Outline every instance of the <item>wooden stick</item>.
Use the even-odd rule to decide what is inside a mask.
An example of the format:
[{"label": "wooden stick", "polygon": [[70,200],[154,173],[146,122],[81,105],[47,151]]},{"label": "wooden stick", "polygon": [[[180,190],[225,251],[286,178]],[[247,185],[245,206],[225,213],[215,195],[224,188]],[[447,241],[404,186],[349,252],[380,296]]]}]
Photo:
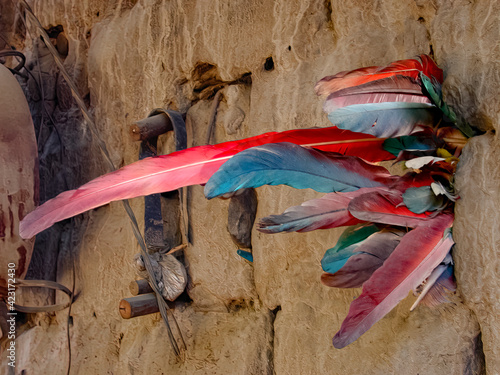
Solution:
[{"label": "wooden stick", "polygon": [[139,279],[141,280],[136,280],[131,282],[129,285],[129,289],[132,295],[135,296],[150,293],[154,292],[153,291],[153,290],[146,279]]},{"label": "wooden stick", "polygon": [[169,131],[173,130],[172,124],[170,118],[165,114],[160,113],[160,114],[149,117],[138,121],[130,126],[130,135],[133,141],[141,141],[156,137]]},{"label": "wooden stick", "polygon": [[154,293],[147,293],[149,294],[144,294],[133,297],[122,299],[119,304],[119,310],[121,315],[123,319],[128,319],[136,317],[141,316],[147,315],[159,312],[159,309],[156,297]]}]

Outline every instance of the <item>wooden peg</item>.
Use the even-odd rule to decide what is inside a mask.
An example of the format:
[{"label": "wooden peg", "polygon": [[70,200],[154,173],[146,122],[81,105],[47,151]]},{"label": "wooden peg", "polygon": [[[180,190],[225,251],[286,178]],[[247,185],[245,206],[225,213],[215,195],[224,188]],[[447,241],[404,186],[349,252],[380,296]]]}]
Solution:
[{"label": "wooden peg", "polygon": [[155,293],[147,293],[149,294],[144,294],[133,297],[122,299],[119,304],[119,310],[121,315],[123,319],[128,319],[136,317],[141,316],[147,315],[159,312],[159,309]]},{"label": "wooden peg", "polygon": [[142,141],[150,139],[156,137],[169,131],[173,130],[172,124],[170,118],[165,114],[162,113],[140,120],[130,126],[130,135],[133,141]]},{"label": "wooden peg", "polygon": [[153,290],[146,279],[139,279],[141,280],[136,280],[131,282],[129,285],[129,289],[132,295],[135,296],[153,292]]}]

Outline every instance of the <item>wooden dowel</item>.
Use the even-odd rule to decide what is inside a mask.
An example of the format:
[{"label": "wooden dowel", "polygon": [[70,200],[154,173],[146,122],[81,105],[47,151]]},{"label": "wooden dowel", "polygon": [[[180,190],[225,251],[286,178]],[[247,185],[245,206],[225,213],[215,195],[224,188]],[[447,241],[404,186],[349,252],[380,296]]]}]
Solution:
[{"label": "wooden dowel", "polygon": [[123,319],[128,319],[136,317],[141,316],[147,315],[159,312],[159,308],[158,306],[156,297],[154,293],[147,293],[149,294],[138,295],[138,296],[122,299],[119,304],[119,310],[121,315]]},{"label": "wooden dowel", "polygon": [[141,280],[136,280],[131,282],[129,285],[129,289],[132,295],[135,296],[153,292],[153,290],[146,279],[139,279]]},{"label": "wooden dowel", "polygon": [[156,137],[169,131],[173,129],[172,124],[168,116],[160,113],[160,114],[149,117],[138,121],[130,126],[130,135],[133,141],[141,141]]}]

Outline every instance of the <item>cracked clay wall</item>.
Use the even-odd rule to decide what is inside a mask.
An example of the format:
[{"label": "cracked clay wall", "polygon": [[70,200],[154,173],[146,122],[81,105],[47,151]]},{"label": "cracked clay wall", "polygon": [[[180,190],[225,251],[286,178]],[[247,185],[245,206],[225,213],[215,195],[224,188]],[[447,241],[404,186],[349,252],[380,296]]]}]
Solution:
[{"label": "cracked clay wall", "polygon": [[[201,186],[189,188],[191,241],[184,253],[190,279],[188,292],[192,302],[179,304],[174,312],[189,347],[182,361],[174,358],[159,314],[122,321],[118,312],[118,300],[129,296],[128,285],[135,277],[132,259],[139,250],[121,204],[111,204],[54,227],[38,238],[31,276],[44,276],[70,286],[72,282],[71,255],[75,262],[77,300],[71,308],[71,374],[453,374],[500,374],[499,206],[500,158],[498,137],[500,72],[499,27],[500,3],[494,0],[381,0],[377,1],[303,0],[181,0],[161,1],[147,0],[35,0],[29,2],[44,27],[62,25],[70,46],[64,63],[86,99],[116,165],[122,166],[137,160],[138,145],[129,140],[128,126],[159,106],[185,112],[190,145],[204,144],[215,88],[247,76],[245,83],[225,85],[217,114],[214,142],[237,139],[265,132],[330,125],[312,88],[321,77],[343,70],[408,58],[421,53],[432,54],[445,72],[444,92],[448,102],[472,124],[488,132],[472,140],[464,150],[457,177],[460,194],[454,231],[458,291],[455,303],[435,309],[420,307],[410,314],[411,295],[352,345],[337,351],[330,342],[348,311],[349,303],[360,291],[330,289],[320,284],[320,260],[325,250],[333,246],[342,229],[299,234],[266,235],[252,231],[253,265],[239,257],[226,228],[228,200],[205,200]],[[48,199],[64,189],[73,188],[105,171],[104,164],[57,69],[48,67],[53,95],[52,111],[59,133],[57,137],[53,126],[43,126],[42,199]],[[68,310],[51,315],[41,314],[30,317],[17,339],[17,374],[64,374],[68,364],[66,329]],[[278,212],[321,194],[282,187],[259,187],[257,218]],[[31,28],[24,38],[19,38],[19,26],[13,17],[10,37],[36,67],[43,51]],[[143,211],[142,198],[130,202],[139,218]],[[163,137],[163,152],[172,152],[172,139]],[[37,301],[53,298],[52,294],[26,296]],[[2,356],[2,375],[8,371]]]}]

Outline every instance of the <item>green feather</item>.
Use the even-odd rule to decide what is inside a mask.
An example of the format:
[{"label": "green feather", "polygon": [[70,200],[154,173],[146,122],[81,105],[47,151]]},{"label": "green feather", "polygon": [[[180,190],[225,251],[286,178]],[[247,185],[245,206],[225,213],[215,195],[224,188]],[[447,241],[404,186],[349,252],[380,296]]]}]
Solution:
[{"label": "green feather", "polygon": [[358,225],[349,227],[345,230],[334,247],[327,250],[321,262],[323,270],[333,274],[343,267],[350,257],[359,253],[355,251],[361,244],[365,240],[370,236],[381,230],[375,225],[358,224]]},{"label": "green feather", "polygon": [[384,141],[383,146],[384,150],[389,152],[396,156],[398,156],[401,151],[410,150],[414,151],[415,150],[422,151],[433,150],[437,146],[429,144],[432,140],[427,139],[428,143],[426,143],[426,139],[416,136],[411,135],[409,136],[404,136],[393,138],[389,138]]},{"label": "green feather", "polygon": [[450,121],[453,122],[456,126],[463,134],[469,138],[474,136],[475,132],[468,123],[462,120],[458,120],[457,116],[451,108],[447,104],[443,99],[442,95],[441,84],[435,84],[424,74],[420,73],[420,77],[423,87],[424,91],[435,106],[437,106]]}]

